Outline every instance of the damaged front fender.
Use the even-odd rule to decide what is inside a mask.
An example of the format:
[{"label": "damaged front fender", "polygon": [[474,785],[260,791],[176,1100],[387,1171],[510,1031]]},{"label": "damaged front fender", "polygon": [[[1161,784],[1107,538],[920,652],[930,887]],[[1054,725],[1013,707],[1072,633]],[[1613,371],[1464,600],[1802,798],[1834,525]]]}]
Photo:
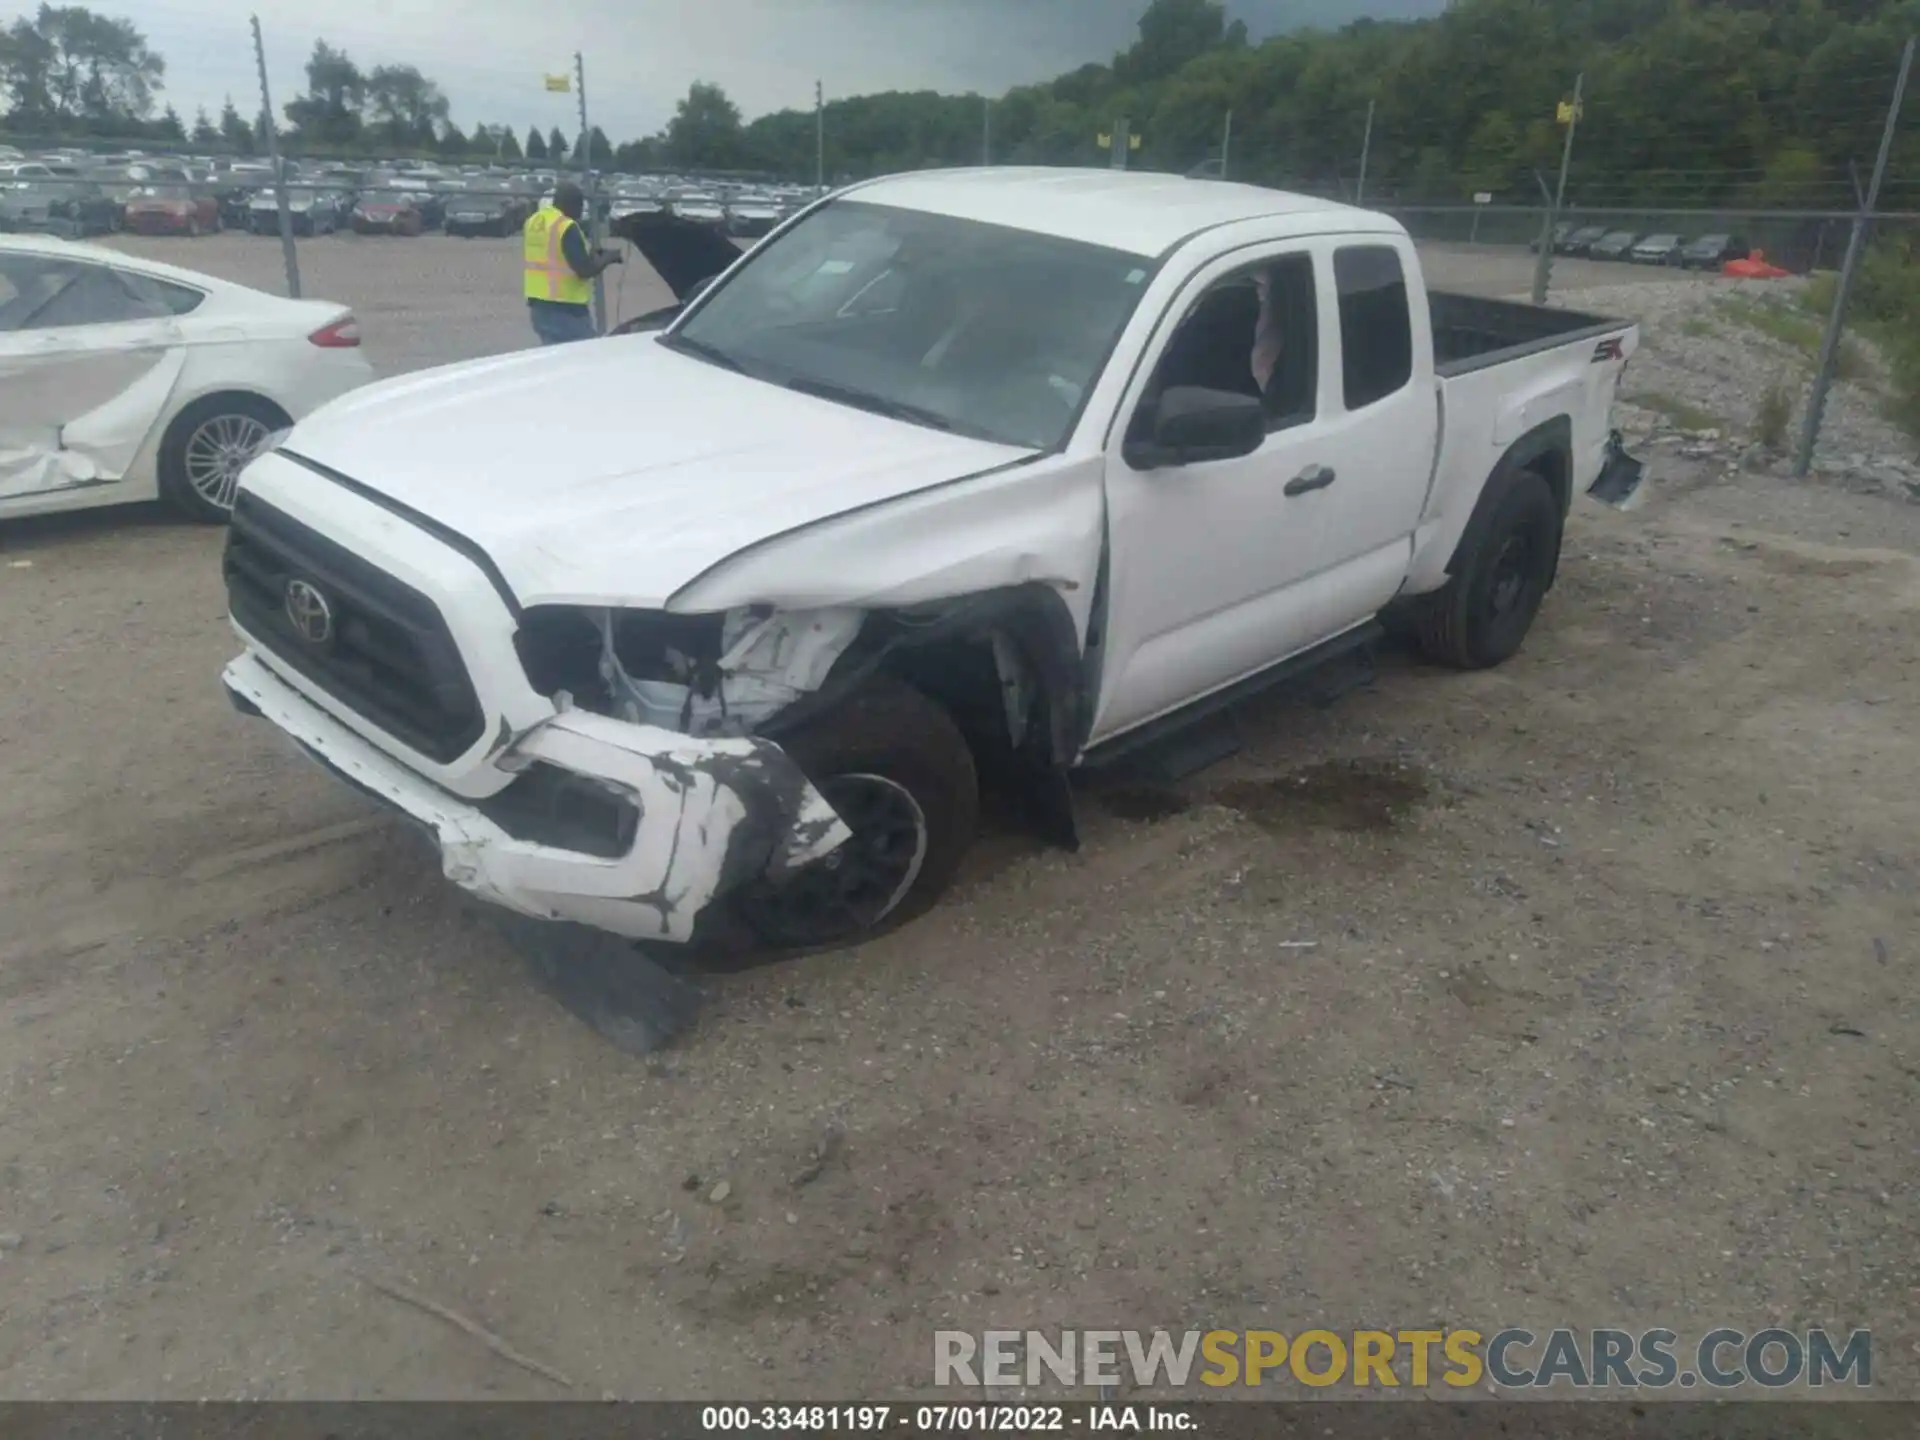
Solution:
[{"label": "damaged front fender", "polygon": [[237,701],[277,724],[336,775],[424,826],[434,836],[447,877],[483,899],[541,918],[574,920],[633,938],[685,942],[692,937],[698,916],[717,899],[759,875],[779,875],[829,854],[851,836],[835,812],[778,745],[756,737],[705,739],[570,710],[521,737],[514,746],[516,762],[548,765],[591,779],[636,808],[632,845],[616,858],[604,858],[509,832],[477,804],[435,787],[333,719],[251,652],[229,664],[223,678]]}]

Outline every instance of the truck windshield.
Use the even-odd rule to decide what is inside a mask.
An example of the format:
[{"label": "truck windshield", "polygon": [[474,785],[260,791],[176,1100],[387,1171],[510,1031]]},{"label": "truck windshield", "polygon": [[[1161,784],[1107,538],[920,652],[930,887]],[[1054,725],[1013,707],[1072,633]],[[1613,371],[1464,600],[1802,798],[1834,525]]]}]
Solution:
[{"label": "truck windshield", "polygon": [[667,338],[666,343],[767,381],[956,433],[1039,449],[1060,446],[1146,285],[1150,262],[1123,252],[980,222],[843,200],[826,206],[764,248]]}]

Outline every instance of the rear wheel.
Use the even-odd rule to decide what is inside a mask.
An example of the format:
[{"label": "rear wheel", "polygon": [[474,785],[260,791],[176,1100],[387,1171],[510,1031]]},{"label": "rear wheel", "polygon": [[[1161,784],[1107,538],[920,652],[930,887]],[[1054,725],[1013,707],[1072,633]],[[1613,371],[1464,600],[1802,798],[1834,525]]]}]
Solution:
[{"label": "rear wheel", "polygon": [[978,825],[978,784],[971,750],[947,711],[919,691],[889,677],[877,677],[840,706],[786,738],[782,745],[854,833],[836,852],[778,881],[760,880],[736,897],[733,912],[762,944],[789,953],[836,948],[868,940],[904,924],[929,909],[949,885]]},{"label": "rear wheel", "polygon": [[265,398],[244,394],[210,396],[185,408],[170,425],[159,452],[159,479],[163,497],[188,517],[206,523],[225,523],[231,514],[241,472],[267,445],[273,434],[291,423],[285,413]]},{"label": "rear wheel", "polygon": [[1507,659],[1520,647],[1540,607],[1557,567],[1563,520],[1552,488],[1536,470],[1517,470],[1491,478],[1482,513],[1470,524],[1448,585],[1417,603],[1415,621],[1421,649],[1433,661],[1462,669],[1489,668]]}]

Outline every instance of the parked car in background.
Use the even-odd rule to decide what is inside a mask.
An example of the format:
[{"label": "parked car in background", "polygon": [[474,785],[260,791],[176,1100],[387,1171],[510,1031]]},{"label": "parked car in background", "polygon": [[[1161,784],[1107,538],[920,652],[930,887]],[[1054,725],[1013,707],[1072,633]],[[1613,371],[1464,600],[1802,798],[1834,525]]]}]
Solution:
[{"label": "parked car in background", "polygon": [[196,519],[221,520],[230,511],[240,469],[282,430],[319,405],[372,379],[351,310],[331,302],[286,300],[194,272],[103,248],[37,236],[0,236],[0,518],[162,497]]},{"label": "parked car in background", "polygon": [[1592,244],[1603,238],[1608,232],[1604,225],[1578,226],[1569,231],[1564,238],[1556,242],[1556,252],[1570,256],[1583,256],[1587,254]]},{"label": "parked car in background", "polygon": [[1588,246],[1586,253],[1591,259],[1616,261],[1625,259],[1638,238],[1636,232],[1625,230],[1615,230],[1607,232]]},{"label": "parked car in background", "polygon": [[1717,270],[1728,261],[1745,257],[1750,250],[1744,239],[1729,233],[1713,233],[1688,241],[1680,250],[1677,263],[1686,269]]},{"label": "parked car in background", "polygon": [[120,202],[107,194],[102,186],[85,180],[49,182],[19,182],[0,191],[0,232],[43,233],[74,239],[115,232],[121,228],[123,211]]},{"label": "parked car in background", "polygon": [[616,188],[612,194],[609,215],[609,223],[615,223],[635,215],[651,215],[663,213],[664,204],[655,191],[638,187],[622,186]]},{"label": "parked car in background", "polygon": [[[338,229],[341,220],[340,199],[330,192],[306,186],[288,186],[288,206],[293,232],[297,235],[318,235],[332,233]],[[255,235],[279,234],[278,204],[276,190],[271,187],[256,192],[248,204],[249,228]]]},{"label": "parked car in background", "polygon": [[478,181],[449,202],[443,227],[446,235],[467,238],[486,235],[505,236],[518,232],[531,212],[531,199],[503,181]]},{"label": "parked car in background", "polygon": [[[1563,244],[1575,228],[1571,222],[1558,222],[1552,228],[1549,244],[1555,253],[1563,253]],[[1529,251],[1536,253],[1541,249],[1541,240],[1537,237],[1529,243]]]},{"label": "parked car in background", "polygon": [[1674,233],[1654,233],[1646,236],[1634,243],[1627,253],[1627,257],[1632,263],[1672,265],[1677,264],[1683,245],[1682,237]]},{"label": "parked car in background", "polygon": [[396,188],[411,204],[420,217],[423,229],[435,229],[443,224],[446,207],[446,197],[441,193],[437,182],[423,184],[412,180]]},{"label": "parked car in background", "polygon": [[741,237],[763,237],[777,226],[784,217],[783,209],[770,196],[743,191],[726,205],[726,228],[730,234]]},{"label": "parked car in background", "polygon": [[213,194],[185,184],[158,184],[141,187],[126,203],[123,214],[124,229],[141,234],[179,234],[193,236],[219,231],[222,227],[219,203]]},{"label": "parked car in background", "polygon": [[384,233],[417,237],[425,228],[424,218],[415,197],[408,193],[395,191],[377,191],[361,195],[350,216],[352,229],[359,234]]},{"label": "parked car in background", "polygon": [[685,192],[671,198],[669,208],[674,215],[693,222],[718,227],[725,227],[727,220],[727,212],[721,201],[713,195],[701,192]]}]

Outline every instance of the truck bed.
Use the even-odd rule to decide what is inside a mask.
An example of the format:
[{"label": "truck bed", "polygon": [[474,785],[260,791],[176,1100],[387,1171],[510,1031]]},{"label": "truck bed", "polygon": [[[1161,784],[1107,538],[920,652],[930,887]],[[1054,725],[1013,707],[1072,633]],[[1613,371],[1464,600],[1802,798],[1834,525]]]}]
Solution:
[{"label": "truck bed", "polygon": [[1443,377],[1456,376],[1564,344],[1587,335],[1598,336],[1619,331],[1623,322],[1587,313],[1451,292],[1431,291],[1429,301],[1437,373]]}]

